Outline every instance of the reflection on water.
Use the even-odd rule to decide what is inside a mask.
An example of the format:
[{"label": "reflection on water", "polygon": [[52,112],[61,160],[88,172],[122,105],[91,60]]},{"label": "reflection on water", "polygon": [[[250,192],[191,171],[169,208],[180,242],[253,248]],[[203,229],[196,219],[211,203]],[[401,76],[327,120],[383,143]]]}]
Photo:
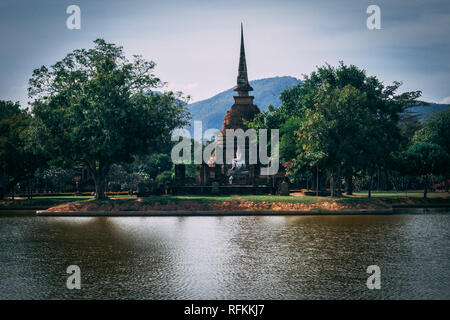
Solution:
[{"label": "reflection on water", "polygon": [[[236,217],[155,217],[71,218],[0,215],[0,298],[33,298],[42,299],[88,298],[107,299],[115,298],[158,299],[322,299],[361,298],[366,299],[433,298],[450,299],[450,214],[372,216]],[[65,286],[67,265],[80,265],[82,276],[82,290],[68,290]],[[382,273],[381,290],[368,290],[366,268],[373,264],[380,266]]]}]

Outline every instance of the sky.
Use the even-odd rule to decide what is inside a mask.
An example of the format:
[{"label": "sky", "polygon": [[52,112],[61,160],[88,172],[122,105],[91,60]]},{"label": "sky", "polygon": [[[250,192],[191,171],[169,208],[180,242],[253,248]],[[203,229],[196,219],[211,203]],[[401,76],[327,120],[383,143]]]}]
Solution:
[{"label": "sky", "polygon": [[[395,80],[403,82],[402,91],[421,90],[423,94],[421,100],[440,103],[450,103],[450,0],[340,0],[273,0],[241,1],[189,0],[129,0],[125,1],[105,0],[0,0],[0,100],[20,101],[23,107],[27,105],[27,84],[33,70],[43,65],[52,65],[74,49],[92,47],[95,39],[100,38],[123,46],[127,55],[138,54],[157,63],[156,74],[168,84],[167,89],[178,90],[190,95],[193,102],[208,98],[235,85],[239,58],[240,22],[244,25],[245,45],[249,80],[278,76],[293,76],[299,78],[327,62],[335,66],[341,60],[348,64],[354,64],[388,84]],[[81,12],[81,29],[67,29],[66,22],[70,15],[65,12],[69,5],[79,5]],[[369,5],[379,5],[381,29],[369,30],[365,23],[370,15],[366,11]]]}]

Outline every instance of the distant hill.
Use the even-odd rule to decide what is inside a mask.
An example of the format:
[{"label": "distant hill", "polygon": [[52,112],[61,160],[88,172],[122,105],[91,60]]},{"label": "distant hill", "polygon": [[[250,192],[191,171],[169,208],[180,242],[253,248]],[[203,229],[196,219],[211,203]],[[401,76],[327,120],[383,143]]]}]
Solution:
[{"label": "distant hill", "polygon": [[438,112],[443,111],[449,108],[450,108],[450,105],[448,104],[426,103],[422,103],[424,104],[413,107],[409,109],[410,113],[414,115],[417,115],[420,121],[424,121],[428,119],[431,115]]},{"label": "distant hill", "polygon": [[[234,103],[233,97],[237,93],[231,88],[210,98],[187,105],[193,120],[199,121],[203,121],[203,130],[211,128],[221,129],[223,120],[226,112]],[[288,76],[283,76],[250,81],[250,85],[255,89],[249,93],[255,96],[254,103],[258,106],[260,110],[265,111],[270,104],[278,107],[280,104],[279,96],[282,91],[299,83],[301,80]]]},{"label": "distant hill", "polygon": [[[203,121],[203,130],[211,128],[221,129],[223,120],[226,112],[234,103],[233,97],[237,93],[231,88],[208,99],[189,104],[188,108],[192,116],[192,121]],[[272,104],[277,108],[280,104],[279,96],[282,91],[299,83],[301,80],[288,76],[267,78],[251,81],[249,82],[255,90],[249,93],[255,96],[254,103],[258,106],[261,111],[267,110],[268,105]],[[409,109],[411,113],[417,115],[420,121],[425,121],[431,114],[448,109],[450,105],[430,103],[422,102],[424,103]],[[188,128],[192,132],[192,127]]]}]

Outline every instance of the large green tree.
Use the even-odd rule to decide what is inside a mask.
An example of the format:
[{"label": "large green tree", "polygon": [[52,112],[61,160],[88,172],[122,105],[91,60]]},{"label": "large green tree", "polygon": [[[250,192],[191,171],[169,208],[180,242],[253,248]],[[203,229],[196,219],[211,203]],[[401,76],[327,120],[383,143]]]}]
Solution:
[{"label": "large green tree", "polygon": [[[374,76],[368,76],[365,71],[353,65],[348,66],[342,62],[336,67],[326,64],[304,77],[303,81],[297,85],[284,91],[280,96],[281,104],[280,108],[271,108],[259,116],[254,123],[254,127],[279,128],[281,135],[280,151],[282,159],[291,162],[288,171],[295,170],[293,174],[307,170],[311,171],[318,166],[328,171],[331,182],[337,177],[339,185],[342,174],[350,187],[355,172],[367,172],[370,178],[378,168],[387,168],[390,163],[390,155],[399,145],[403,138],[398,124],[402,113],[409,107],[413,105],[421,93],[417,91],[398,94],[401,83],[396,81],[391,85],[386,86]],[[293,142],[292,131],[297,132],[297,141]],[[298,130],[292,130],[296,125]]]},{"label": "large green tree", "polygon": [[406,153],[410,168],[414,173],[422,178],[424,185],[424,198],[428,197],[427,196],[428,187],[431,175],[435,174],[440,174],[446,171],[450,161],[449,154],[439,145],[427,142],[417,142],[410,147]]},{"label": "large green tree", "polygon": [[96,189],[96,199],[105,198],[105,178],[113,164],[131,162],[135,156],[147,154],[156,151],[170,140],[171,130],[187,123],[188,114],[181,94],[153,92],[152,89],[162,87],[163,83],[154,75],[155,62],[145,60],[135,55],[131,61],[125,57],[122,47],[97,39],[93,49],[81,49],[75,50],[60,61],[49,67],[42,66],[34,71],[29,83],[29,96],[33,98],[32,107],[36,128],[36,142],[53,158],[59,158],[66,162],[83,162],[88,168],[94,180]]},{"label": "large green tree", "polygon": [[[441,147],[446,153],[446,154],[450,155],[450,109],[445,110],[436,114],[424,124],[423,128],[415,132],[412,140],[414,144],[415,143],[425,142],[437,145]],[[442,168],[442,170],[439,174],[443,175],[445,184],[446,191],[448,192],[449,188],[448,183],[449,178],[450,180],[450,163],[446,163],[448,164]]]},{"label": "large green tree", "polygon": [[0,101],[0,194],[1,199],[7,191],[8,193],[19,182],[32,178],[37,168],[42,162],[43,158],[39,155],[35,153],[32,147],[30,134],[31,116],[25,109],[21,109],[19,103],[14,103],[10,101]]},{"label": "large green tree", "polygon": [[332,89],[327,85],[317,94],[315,107],[306,110],[305,119],[295,133],[301,143],[302,149],[297,158],[307,164],[312,162],[326,168],[329,172],[331,196],[335,196],[335,181],[336,183],[339,197],[341,188],[340,181],[345,169],[350,170],[368,158],[366,153],[374,151],[373,141],[370,137],[369,133],[374,125],[375,118],[366,108],[367,96],[349,84],[341,89],[336,88]]}]

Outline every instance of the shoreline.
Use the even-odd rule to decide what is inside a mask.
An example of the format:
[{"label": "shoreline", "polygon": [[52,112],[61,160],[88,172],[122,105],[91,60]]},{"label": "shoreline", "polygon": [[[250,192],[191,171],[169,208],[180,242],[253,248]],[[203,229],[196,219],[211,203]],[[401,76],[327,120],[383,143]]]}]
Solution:
[{"label": "shoreline", "polygon": [[450,211],[450,197],[442,197],[425,199],[421,198],[374,198],[370,199],[364,198],[322,198],[293,196],[289,197],[273,196],[250,196],[210,197],[194,196],[190,197],[176,196],[153,196],[155,197],[111,199],[98,201],[93,199],[85,200],[66,199],[61,201],[52,199],[43,200],[39,199],[20,202],[6,202],[0,203],[0,213],[22,213],[27,212],[37,216],[126,216],[284,216],[319,215],[387,215],[407,213],[414,214],[427,214],[428,209],[442,209],[444,214]]},{"label": "shoreline", "polygon": [[[332,216],[355,215],[365,216],[370,215],[394,215],[417,214],[429,214],[425,212],[414,212],[403,210],[397,211],[395,207],[388,209],[383,209],[369,210],[365,209],[355,210],[339,210],[335,211],[323,210],[297,211],[292,210],[288,211],[271,211],[267,210],[259,211],[199,211],[167,210],[137,211],[93,211],[75,212],[71,211],[65,212],[50,212],[43,210],[36,211],[36,216],[49,217],[188,217],[243,216]],[[432,209],[449,208],[450,206],[416,207],[403,207],[400,209]]]},{"label": "shoreline", "polygon": [[354,210],[344,211],[275,211],[270,211],[266,210],[262,211],[198,211],[187,211],[179,210],[175,211],[165,210],[141,211],[118,211],[114,212],[100,211],[72,212],[56,212],[36,211],[37,216],[80,217],[90,217],[94,216],[105,217],[126,217],[139,216],[162,217],[207,216],[278,216],[327,215],[367,215],[374,214],[387,215],[394,214],[393,210],[362,210],[358,211]]}]

